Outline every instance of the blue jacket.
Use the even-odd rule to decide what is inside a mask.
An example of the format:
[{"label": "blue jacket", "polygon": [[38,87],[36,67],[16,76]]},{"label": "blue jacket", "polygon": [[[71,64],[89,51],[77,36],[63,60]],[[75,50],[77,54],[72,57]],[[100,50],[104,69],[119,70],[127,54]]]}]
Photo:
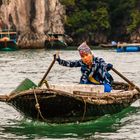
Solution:
[{"label": "blue jacket", "polygon": [[94,57],[93,59],[92,68],[89,69],[87,65],[82,62],[82,60],[70,61],[63,60],[59,58],[57,60],[60,65],[70,67],[81,67],[81,71],[82,75],[80,79],[80,83],[83,84],[97,84],[96,82],[94,83],[89,80],[89,77],[92,76],[95,80],[99,82],[98,84],[109,84],[111,85],[113,81],[113,80],[112,76],[108,73],[109,67],[108,69],[108,64],[106,64],[104,60],[102,58]]}]

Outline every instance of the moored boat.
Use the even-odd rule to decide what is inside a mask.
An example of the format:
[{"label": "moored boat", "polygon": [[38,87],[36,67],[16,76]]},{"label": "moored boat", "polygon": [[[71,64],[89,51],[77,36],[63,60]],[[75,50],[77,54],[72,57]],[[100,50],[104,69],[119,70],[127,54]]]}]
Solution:
[{"label": "moored boat", "polygon": [[61,34],[46,34],[48,35],[48,39],[46,39],[45,44],[45,48],[48,49],[63,49],[67,48],[67,45],[65,41],[64,42],[64,37],[63,36],[65,35]]},{"label": "moored boat", "polygon": [[[96,90],[87,85],[85,89],[85,85],[76,85],[80,87],[76,88],[74,86],[66,85],[68,86],[64,85],[62,87],[59,85],[54,86],[54,85],[48,87],[50,88],[35,88],[27,90],[23,90],[26,88],[28,89],[28,87],[25,87],[22,82],[22,84],[14,91],[10,94],[6,96],[2,96],[0,99],[8,104],[13,106],[19,111],[27,117],[29,117],[36,120],[36,119],[50,123],[62,123],[75,122],[80,121],[78,122],[88,121],[94,119],[97,117],[107,114],[112,114],[117,113],[128,107],[132,103],[138,99],[140,98],[140,93],[136,90],[129,90],[129,85],[125,83],[119,82],[114,82],[113,85],[113,89],[111,93],[103,93],[102,91],[102,87],[97,88],[97,86],[96,85]],[[70,90],[68,92],[68,89],[72,89]]]},{"label": "moored boat", "polygon": [[9,32],[0,32],[0,51],[14,51],[18,49],[16,40],[17,34],[16,32],[12,32],[8,31]]},{"label": "moored boat", "polygon": [[118,44],[117,48],[117,52],[136,52],[140,51],[140,44],[138,43],[130,43],[132,44],[125,43],[121,43],[123,44]]},{"label": "moored boat", "polygon": [[109,43],[111,44],[100,44],[99,46],[106,49],[112,49],[117,47],[118,46],[113,44]]},{"label": "moored boat", "polygon": [[100,47],[109,49],[116,48],[117,47],[117,43],[114,41],[110,42],[112,43],[101,44],[99,45]]}]

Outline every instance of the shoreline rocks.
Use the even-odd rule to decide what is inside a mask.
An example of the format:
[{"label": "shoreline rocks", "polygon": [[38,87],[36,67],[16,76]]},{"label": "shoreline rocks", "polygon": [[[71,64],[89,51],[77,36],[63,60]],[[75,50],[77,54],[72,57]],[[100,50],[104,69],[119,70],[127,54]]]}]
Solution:
[{"label": "shoreline rocks", "polygon": [[39,49],[44,48],[44,45],[45,41],[47,38],[45,34],[30,32],[25,32],[27,33],[22,33],[20,34],[18,39],[17,42],[19,48],[22,49]]}]

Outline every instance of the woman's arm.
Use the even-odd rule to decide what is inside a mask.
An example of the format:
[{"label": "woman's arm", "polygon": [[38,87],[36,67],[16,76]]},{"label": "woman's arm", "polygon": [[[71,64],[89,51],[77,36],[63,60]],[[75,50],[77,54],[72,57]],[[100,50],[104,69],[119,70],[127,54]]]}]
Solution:
[{"label": "woman's arm", "polygon": [[80,84],[87,84],[88,83],[89,71],[89,70],[84,67],[81,67],[82,76],[81,76],[80,80]]},{"label": "woman's arm", "polygon": [[108,71],[112,69],[111,68],[114,66],[112,64],[108,63],[105,62],[103,58],[97,58],[99,57],[96,58],[100,66],[104,71]]},{"label": "woman's arm", "polygon": [[103,82],[104,83],[110,83],[110,85],[112,80],[113,80],[112,76],[107,72],[113,67],[113,65],[108,63],[109,64],[105,63],[105,61],[101,58],[99,58],[99,64],[98,62],[99,65],[98,70],[100,74],[101,78],[102,76]]},{"label": "woman's arm", "polygon": [[59,56],[57,59],[57,60],[60,65],[68,67],[81,67],[82,63],[82,61],[80,60],[73,61],[69,61],[61,59],[60,58]]},{"label": "woman's arm", "polygon": [[96,57],[95,60],[95,64],[97,68],[98,72],[102,78],[103,79],[105,79],[105,77],[107,70],[107,65],[104,60],[104,59]]}]

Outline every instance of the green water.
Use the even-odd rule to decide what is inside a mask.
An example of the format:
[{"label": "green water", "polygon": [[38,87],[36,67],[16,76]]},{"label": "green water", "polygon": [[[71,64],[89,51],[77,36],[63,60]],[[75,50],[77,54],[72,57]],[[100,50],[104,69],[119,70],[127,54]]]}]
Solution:
[{"label": "green water", "polygon": [[[41,122],[35,121],[25,118],[17,111],[12,107],[4,103],[0,102],[0,139],[35,139],[42,139],[40,140],[49,139],[55,139],[53,140],[62,139],[107,139],[114,140],[123,139],[127,140],[131,139],[139,140],[140,134],[139,135],[140,125],[140,101],[133,105],[137,107],[130,107],[117,114],[111,115],[106,115],[89,122],[81,123],[61,124],[49,124]],[[53,55],[57,51],[35,50],[21,50],[23,51],[5,52],[0,52],[0,62],[1,66],[0,73],[0,90],[1,90],[0,94],[7,94],[14,90],[26,77],[30,79],[37,84],[43,76],[53,59]],[[118,70],[129,79],[139,86],[140,84],[140,61],[139,52],[133,53],[118,53],[114,50],[96,50],[92,49],[95,56],[102,57],[108,62],[112,63],[117,70]],[[79,82],[81,74],[79,68],[68,68],[60,66],[56,63],[47,77],[48,83],[59,83],[63,84],[75,83]],[[79,55],[77,51],[66,51],[60,51],[60,57],[69,60],[75,60],[79,59]],[[122,79],[112,72],[111,72],[113,76],[116,81],[121,81]]]},{"label": "green water", "polygon": [[95,120],[83,123],[78,123],[60,124],[49,124],[41,122],[28,120],[29,119],[23,119],[19,121],[16,121],[12,120],[14,122],[8,126],[2,126],[3,129],[4,127],[4,133],[11,133],[17,136],[17,138],[22,135],[22,136],[26,136],[24,138],[34,139],[36,138],[40,139],[44,138],[59,139],[70,138],[74,138],[83,139],[92,136],[94,136],[95,133],[100,132],[98,133],[114,132],[121,127],[121,119],[125,117],[127,117],[139,111],[137,108],[130,107],[117,114],[111,115],[106,115]]}]

